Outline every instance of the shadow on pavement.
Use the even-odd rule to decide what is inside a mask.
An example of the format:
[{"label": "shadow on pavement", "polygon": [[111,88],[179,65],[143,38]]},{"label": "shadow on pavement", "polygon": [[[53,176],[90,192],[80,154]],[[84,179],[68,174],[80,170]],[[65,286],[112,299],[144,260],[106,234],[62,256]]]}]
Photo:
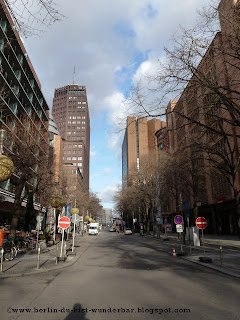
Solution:
[{"label": "shadow on pavement", "polygon": [[70,314],[68,314],[68,316],[64,319],[67,320],[89,320],[86,317],[86,313],[84,312],[84,308],[82,308],[81,304],[77,303],[73,305],[73,307]]}]

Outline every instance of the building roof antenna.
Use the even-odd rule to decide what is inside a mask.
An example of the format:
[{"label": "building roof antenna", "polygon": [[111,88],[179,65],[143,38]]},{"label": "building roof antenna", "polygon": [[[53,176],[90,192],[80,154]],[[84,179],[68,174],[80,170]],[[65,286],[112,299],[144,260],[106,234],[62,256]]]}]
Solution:
[{"label": "building roof antenna", "polygon": [[75,81],[75,66],[74,64],[73,77],[73,85]]}]

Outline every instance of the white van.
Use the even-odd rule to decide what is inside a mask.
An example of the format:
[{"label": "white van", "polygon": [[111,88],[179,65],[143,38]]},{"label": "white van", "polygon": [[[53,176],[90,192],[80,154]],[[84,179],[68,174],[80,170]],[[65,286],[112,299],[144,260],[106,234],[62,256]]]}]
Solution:
[{"label": "white van", "polygon": [[88,234],[91,235],[97,235],[98,233],[98,223],[90,223],[89,225]]}]

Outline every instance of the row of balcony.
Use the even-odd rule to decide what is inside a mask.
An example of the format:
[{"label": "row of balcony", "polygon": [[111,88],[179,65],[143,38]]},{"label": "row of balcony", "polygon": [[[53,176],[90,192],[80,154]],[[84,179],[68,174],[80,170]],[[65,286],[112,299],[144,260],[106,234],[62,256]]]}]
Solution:
[{"label": "row of balcony", "polygon": [[[0,64],[1,70],[5,71],[5,77],[9,78],[12,83],[13,89],[18,96],[20,91],[19,84],[20,84],[24,90],[27,97],[29,101],[34,107],[38,111],[36,112],[41,119],[44,113],[46,120],[48,117],[44,109],[49,109],[45,101],[39,88],[36,80],[32,78],[34,76],[30,67],[16,38],[11,37],[11,40],[9,40],[6,33],[8,21],[0,19],[0,50],[2,54],[0,58]],[[6,67],[6,61],[8,64],[7,68],[8,72],[7,73],[5,69]],[[13,43],[14,49],[12,46]],[[31,77],[29,74],[30,71]]]}]

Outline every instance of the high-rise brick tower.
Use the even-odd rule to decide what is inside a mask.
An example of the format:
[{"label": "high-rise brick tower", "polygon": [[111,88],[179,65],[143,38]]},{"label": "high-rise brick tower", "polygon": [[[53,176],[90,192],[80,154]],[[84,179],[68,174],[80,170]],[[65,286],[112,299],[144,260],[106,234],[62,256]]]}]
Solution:
[{"label": "high-rise brick tower", "polygon": [[74,194],[74,190],[82,189],[88,191],[89,189],[89,166],[90,144],[90,123],[86,87],[74,84],[72,84],[56,89],[54,94],[53,103],[52,114],[61,136],[63,140],[63,162],[67,173],[70,189],[70,193]]}]

